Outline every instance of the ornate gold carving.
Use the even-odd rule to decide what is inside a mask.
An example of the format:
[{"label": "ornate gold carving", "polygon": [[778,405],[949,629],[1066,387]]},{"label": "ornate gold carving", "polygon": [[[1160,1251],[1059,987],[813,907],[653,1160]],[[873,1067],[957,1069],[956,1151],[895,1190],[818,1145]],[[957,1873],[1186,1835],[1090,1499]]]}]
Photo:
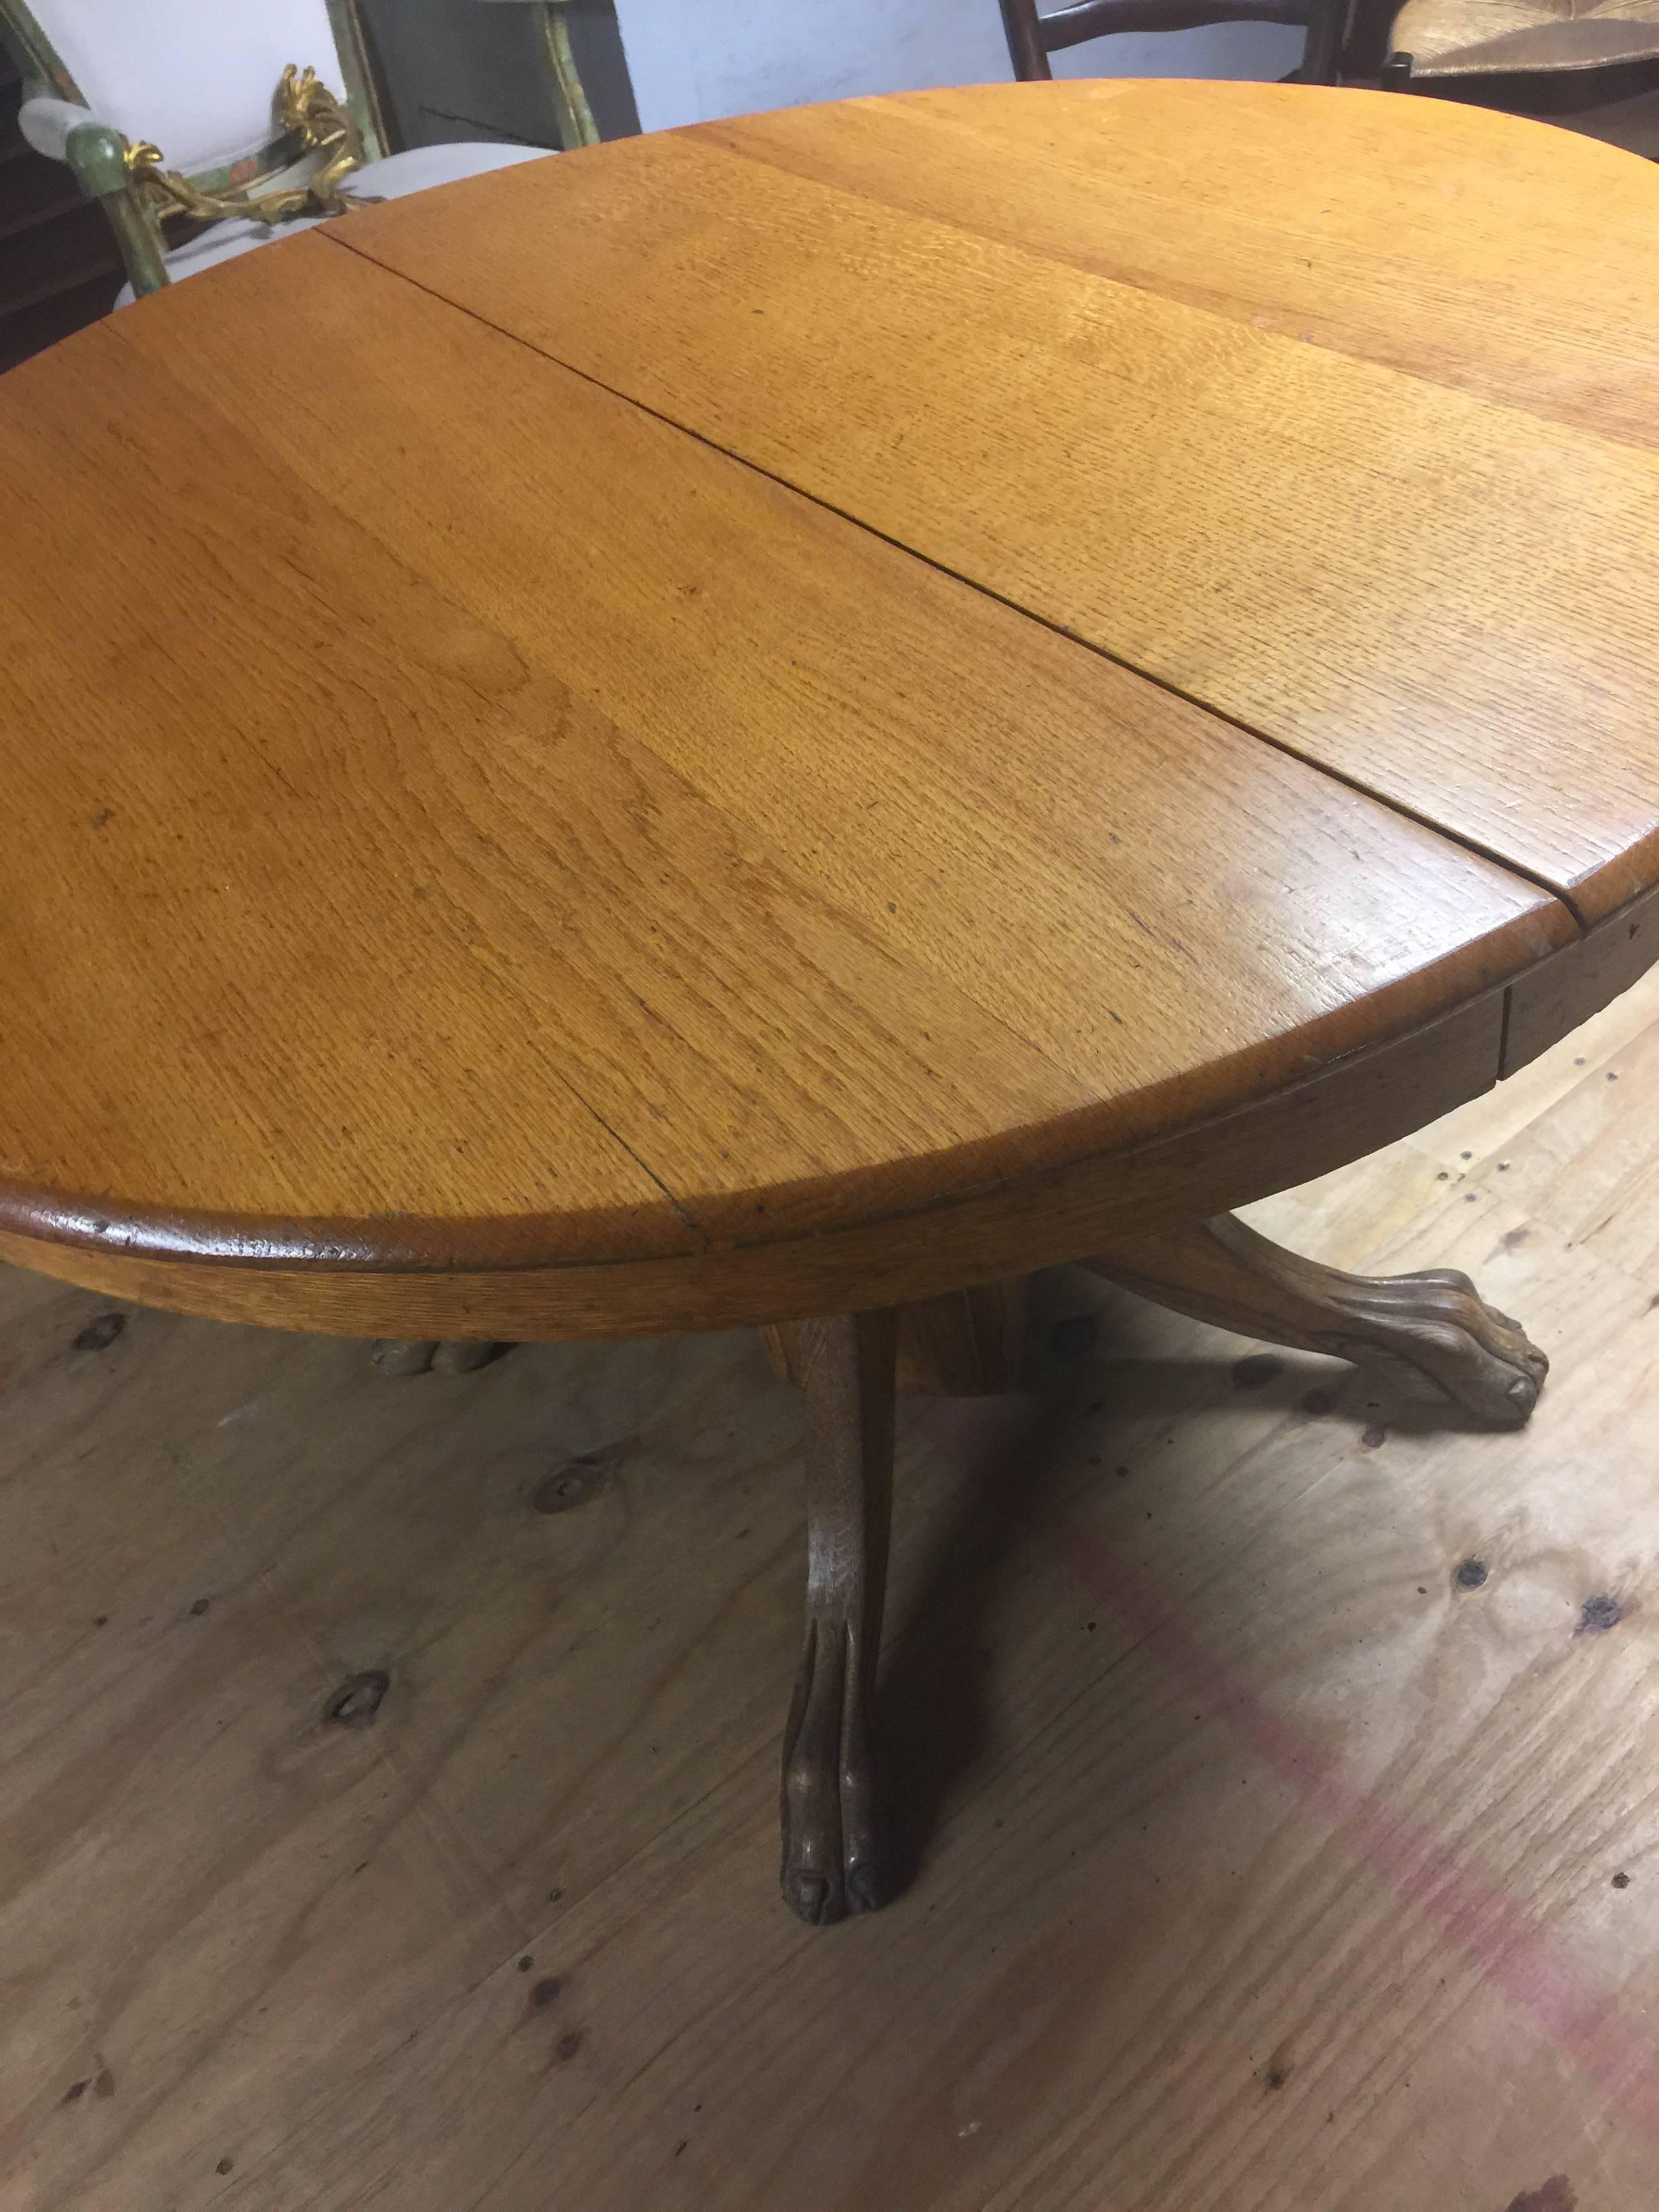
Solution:
[{"label": "ornate gold carving", "polygon": [[551,69],[558,96],[568,117],[574,143],[580,147],[600,143],[600,136],[578,70],[572,47],[562,0],[556,0],[543,11],[543,21]]},{"label": "ornate gold carving", "polygon": [[282,72],[274,109],[283,131],[295,137],[301,152],[319,152],[324,158],[310,177],[294,185],[263,192],[217,193],[201,190],[182,174],[164,169],[161,150],[148,141],[128,146],[125,157],[128,173],[143,199],[157,215],[185,214],[200,220],[245,219],[273,225],[303,214],[341,214],[349,206],[340,188],[344,178],[364,165],[362,134],[345,108],[311,67],[301,72],[291,64]]}]

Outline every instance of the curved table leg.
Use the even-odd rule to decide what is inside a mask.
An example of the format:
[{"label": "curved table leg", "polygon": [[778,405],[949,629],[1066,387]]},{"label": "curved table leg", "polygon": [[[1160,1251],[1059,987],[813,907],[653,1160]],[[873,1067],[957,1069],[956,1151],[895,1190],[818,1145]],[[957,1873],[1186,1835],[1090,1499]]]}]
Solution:
[{"label": "curved table leg", "polygon": [[1342,1273],[1278,1246],[1231,1215],[1220,1215],[1178,1231],[1132,1238],[1082,1263],[1096,1273],[1182,1314],[1245,1334],[1349,1359],[1416,1384],[1494,1425],[1519,1426],[1529,1418],[1548,1367],[1547,1358],[1531,1345],[1519,1324],[1483,1303],[1468,1276],[1451,1269],[1386,1277],[1362,1277]]},{"label": "curved table leg", "polygon": [[449,1340],[377,1339],[370,1358],[379,1372],[398,1377],[423,1373],[431,1369],[450,1376],[471,1371],[490,1363],[510,1347],[505,1343],[489,1340]]},{"label": "curved table leg", "polygon": [[372,1364],[380,1373],[401,1377],[426,1372],[431,1366],[434,1355],[438,1347],[437,1340],[381,1339],[375,1341],[371,1355]]},{"label": "curved table leg", "polygon": [[[896,1384],[898,1390],[963,1396],[1002,1394],[1017,1388],[1029,1279],[1024,1277],[908,1303],[898,1310]],[[783,1380],[801,1384],[799,1324],[763,1326],[761,1334],[775,1372]]]},{"label": "curved table leg", "polygon": [[450,1340],[438,1342],[433,1352],[432,1365],[434,1371],[453,1376],[472,1371],[493,1362],[512,1347],[504,1341],[477,1340]]},{"label": "curved table leg", "polygon": [[787,1330],[791,1364],[805,1393],[808,1550],[805,1644],[784,1739],[781,1786],[782,1893],[791,1908],[809,1923],[826,1923],[882,1902],[875,1775],[869,1736],[868,1706],[878,1652],[890,1520],[897,1315],[882,1311],[792,1324]]}]

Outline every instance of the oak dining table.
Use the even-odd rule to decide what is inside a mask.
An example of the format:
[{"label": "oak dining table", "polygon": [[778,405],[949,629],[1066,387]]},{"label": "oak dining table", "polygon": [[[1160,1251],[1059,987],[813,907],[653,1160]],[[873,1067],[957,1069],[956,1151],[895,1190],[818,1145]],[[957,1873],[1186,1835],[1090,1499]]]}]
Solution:
[{"label": "oak dining table", "polygon": [[1194,1316],[1372,1364],[1463,1420],[1524,1421],[1547,1360],[1457,1273],[1361,1279],[1267,1243],[1231,1210],[1400,1138],[1521,1066],[1638,976],[1659,949],[1659,176],[1630,155],[1543,125],[1428,100],[1273,85],[1102,82],[984,87],[806,107],[608,144],[357,211],[139,301],[1,380],[0,1257],[123,1299],[244,1322],[425,1343],[631,1335],[757,1324],[804,1394],[808,1532],[807,1642],[783,1745],[784,1894],[811,1921],[881,1902],[884,1881],[869,1693],[878,1646],[896,1384],[1006,1388],[1025,1276],[1075,1261]]}]

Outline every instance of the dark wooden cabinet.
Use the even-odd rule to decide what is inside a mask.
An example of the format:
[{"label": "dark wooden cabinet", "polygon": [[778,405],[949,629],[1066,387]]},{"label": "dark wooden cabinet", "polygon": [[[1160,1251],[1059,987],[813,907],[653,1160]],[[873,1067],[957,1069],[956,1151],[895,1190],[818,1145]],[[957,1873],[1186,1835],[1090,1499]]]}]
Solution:
[{"label": "dark wooden cabinet", "polygon": [[125,278],[120,257],[101,209],[83,198],[66,167],[34,153],[21,137],[17,119],[22,87],[15,66],[0,56],[0,370],[6,369],[108,311]]}]

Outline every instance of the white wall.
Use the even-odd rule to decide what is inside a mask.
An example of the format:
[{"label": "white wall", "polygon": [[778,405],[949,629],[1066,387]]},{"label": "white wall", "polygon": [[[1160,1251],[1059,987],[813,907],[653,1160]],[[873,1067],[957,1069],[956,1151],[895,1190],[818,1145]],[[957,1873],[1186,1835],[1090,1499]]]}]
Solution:
[{"label": "white wall", "polygon": [[[1012,72],[997,0],[617,0],[617,15],[642,128],[649,130],[762,109],[867,94],[1010,78]],[[1283,26],[1233,25],[1180,33],[1122,35],[1060,53],[1054,58],[1055,75],[1279,77],[1297,65],[1303,33]]]}]

